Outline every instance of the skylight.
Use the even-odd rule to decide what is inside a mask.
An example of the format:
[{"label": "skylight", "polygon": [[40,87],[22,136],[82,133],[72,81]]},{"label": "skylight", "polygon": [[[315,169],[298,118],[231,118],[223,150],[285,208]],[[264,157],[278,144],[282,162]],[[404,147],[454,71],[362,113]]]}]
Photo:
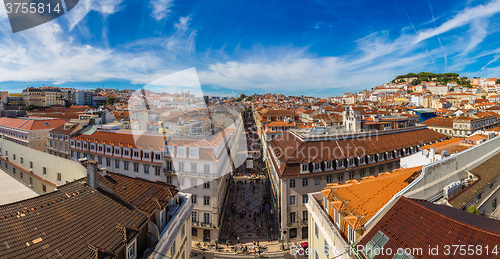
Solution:
[{"label": "skylight", "polygon": [[374,257],[382,252],[382,248],[389,240],[389,239],[383,232],[379,231],[374,235],[374,236],[366,245],[363,252],[369,259],[373,259]]}]

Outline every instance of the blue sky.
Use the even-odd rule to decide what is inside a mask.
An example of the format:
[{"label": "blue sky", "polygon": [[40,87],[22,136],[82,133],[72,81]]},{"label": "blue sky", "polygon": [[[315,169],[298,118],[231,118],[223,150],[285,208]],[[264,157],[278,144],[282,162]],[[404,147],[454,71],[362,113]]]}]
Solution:
[{"label": "blue sky", "polygon": [[5,9],[0,7],[0,90],[19,91],[27,86],[58,85],[63,87],[90,88],[100,87],[136,89],[158,78],[184,69],[195,68],[204,92],[210,95],[235,95],[243,92],[247,94],[271,92],[293,95],[334,96],[349,91],[368,89],[393,79],[395,75],[411,72],[456,72],[469,77],[477,76],[494,77],[500,76],[500,32],[500,1],[458,1],[436,0],[400,1],[336,1],[319,0],[315,1],[250,1],[108,0],[81,0],[75,8],[60,18],[40,26],[13,34],[9,25]]}]

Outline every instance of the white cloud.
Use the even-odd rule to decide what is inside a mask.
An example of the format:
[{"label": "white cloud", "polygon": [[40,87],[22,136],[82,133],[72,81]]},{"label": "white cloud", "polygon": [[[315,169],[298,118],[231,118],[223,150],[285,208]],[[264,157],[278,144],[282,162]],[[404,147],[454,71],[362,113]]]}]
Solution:
[{"label": "white cloud", "polygon": [[480,5],[475,7],[467,8],[460,12],[451,19],[445,22],[436,28],[428,29],[420,32],[418,36],[415,40],[415,43],[417,43],[430,38],[457,28],[461,27],[470,23],[476,19],[481,18],[485,18],[497,13],[500,12],[500,0],[496,0],[488,3],[489,4]]},{"label": "white cloud", "polygon": [[171,8],[173,4],[173,0],[150,0],[150,6],[151,4],[153,10],[152,13],[153,18],[154,18],[159,21],[164,19],[167,18],[171,11],[170,8]]},{"label": "white cloud", "polygon": [[117,12],[121,3],[124,1],[122,0],[80,0],[78,4],[64,16],[68,23],[70,32],[77,25],[78,25],[87,14],[92,11],[96,11],[105,16]]}]

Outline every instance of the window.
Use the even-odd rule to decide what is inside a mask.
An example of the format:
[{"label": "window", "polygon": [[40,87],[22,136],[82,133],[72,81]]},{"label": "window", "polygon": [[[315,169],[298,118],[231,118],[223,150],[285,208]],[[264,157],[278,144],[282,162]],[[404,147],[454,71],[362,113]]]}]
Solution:
[{"label": "window", "polygon": [[101,164],[102,164],[102,157],[100,156],[98,156],[98,163]]},{"label": "window", "polygon": [[208,206],[209,204],[210,206],[210,197],[208,196],[204,196],[204,205]]},{"label": "window", "polygon": [[365,169],[362,169],[359,171],[360,175],[361,178],[365,176]]},{"label": "window", "polygon": [[365,254],[367,258],[372,259],[373,259],[388,241],[389,239],[383,232],[379,231],[374,235],[374,236],[367,244],[364,249],[363,254]]},{"label": "window", "polygon": [[291,223],[295,223],[296,221],[296,212],[290,212],[289,217],[290,224]]},{"label": "window", "polygon": [[297,236],[297,228],[293,228],[289,229],[289,238],[296,238]]},{"label": "window", "polygon": [[204,168],[204,172],[205,174],[209,174],[210,172],[210,165],[205,165]]},{"label": "window", "polygon": [[156,176],[160,176],[161,170],[161,168],[157,166],[154,167],[155,173]]},{"label": "window", "polygon": [[308,185],[308,178],[303,178],[302,181],[302,187],[307,187]]},{"label": "window", "polygon": [[180,162],[179,163],[179,171],[182,172],[184,171],[184,163]]},{"label": "window", "polygon": [[340,227],[340,214],[335,208],[334,210],[334,218],[335,224],[338,226],[336,227]]},{"label": "window", "polygon": [[127,170],[128,172],[129,168],[129,162],[128,161],[124,161],[124,170]]},{"label": "window", "polygon": [[289,186],[291,188],[295,188],[295,179],[290,179]]},{"label": "window", "polygon": [[47,175],[47,171],[46,167],[43,167],[43,175],[46,176]]},{"label": "window", "polygon": [[61,173],[57,173],[57,181],[61,181],[62,177]]},{"label": "window", "polygon": [[21,165],[23,165],[23,157],[20,158]]},{"label": "window", "polygon": [[341,168],[344,167],[344,161],[342,160],[337,160],[337,168]]},{"label": "window", "polygon": [[327,175],[326,178],[327,183],[332,183],[332,176],[331,175]]},{"label": "window", "polygon": [[205,182],[204,184],[204,188],[207,189],[211,188],[210,187],[210,182]]},{"label": "window", "polygon": [[338,180],[339,182],[343,181],[343,175],[345,174],[341,173],[338,173]]},{"label": "window", "polygon": [[348,226],[348,239],[350,244],[352,244],[355,240],[354,236],[355,234],[354,229],[350,226]]},{"label": "window", "polygon": [[138,163],[134,163],[134,172],[139,172],[139,164]]},{"label": "window", "polygon": [[197,203],[197,195],[192,195],[191,199],[192,197],[192,203],[195,204]]},{"label": "window", "polygon": [[355,172],[349,172],[349,179],[354,179],[355,174],[353,173]]},{"label": "window", "polygon": [[296,205],[296,196],[294,195],[290,195],[289,200],[289,205],[292,206]]},{"label": "window", "polygon": [[149,159],[150,155],[149,153],[144,152],[144,158]]},{"label": "window", "polygon": [[190,148],[190,156],[198,156],[198,150],[196,149]]},{"label": "window", "polygon": [[374,175],[375,169],[373,166],[371,169],[370,167],[370,175]]},{"label": "window", "polygon": [[149,165],[145,164],[144,167],[144,174],[149,174]]},{"label": "window", "polygon": [[197,236],[197,232],[198,232],[197,228],[194,228],[193,226],[192,231],[192,236]]},{"label": "window", "polygon": [[315,177],[314,180],[315,185],[320,185],[321,181],[321,178],[319,177]]},{"label": "window", "polygon": [[332,168],[332,163],[333,162],[330,161],[326,162],[326,168]]},{"label": "window", "polygon": [[172,171],[172,161],[167,161],[166,164],[166,170],[171,171]]},{"label": "window", "polygon": [[33,169],[33,162],[30,161],[30,169]]},{"label": "window", "polygon": [[42,190],[45,194],[46,190],[46,185],[44,184],[42,184]]},{"label": "window", "polygon": [[210,213],[206,213],[205,211],[204,216],[204,223],[206,224],[210,224],[211,220],[210,222]]},{"label": "window", "polygon": [[319,238],[319,231],[317,223],[316,222],[314,226],[315,234],[316,238]]},{"label": "window", "polygon": [[191,185],[192,187],[196,187],[197,185],[197,179],[191,179]]},{"label": "window", "polygon": [[191,163],[191,172],[196,173],[197,169],[197,164],[195,163]]},{"label": "window", "polygon": [[119,169],[120,165],[120,162],[117,158],[115,161],[115,168]]},{"label": "window", "polygon": [[308,212],[309,211],[305,210],[302,212],[303,221],[307,221],[308,219]]},{"label": "window", "polygon": [[315,163],[314,166],[314,170],[317,170],[315,171],[320,170],[320,164],[319,163]]},{"label": "window", "polygon": [[192,223],[194,223],[198,222],[197,216],[197,214],[198,216],[197,211],[192,211]]},{"label": "window", "polygon": [[182,225],[181,230],[181,238],[185,237],[184,236],[185,231],[186,233],[185,226],[185,225]]},{"label": "window", "polygon": [[111,165],[111,159],[107,158],[106,159],[106,166],[110,167]]},{"label": "window", "polygon": [[16,160],[16,154],[13,154],[13,160]]},{"label": "window", "polygon": [[168,184],[172,184],[172,177],[171,176],[167,176],[166,179],[166,183]]},{"label": "window", "polygon": [[308,202],[308,195],[307,194],[303,194],[302,197],[302,203],[305,204]]},{"label": "window", "polygon": [[495,198],[492,202],[492,210],[495,210],[497,206],[497,199]]},{"label": "window", "polygon": [[155,159],[157,160],[161,160],[161,154],[155,154]]}]

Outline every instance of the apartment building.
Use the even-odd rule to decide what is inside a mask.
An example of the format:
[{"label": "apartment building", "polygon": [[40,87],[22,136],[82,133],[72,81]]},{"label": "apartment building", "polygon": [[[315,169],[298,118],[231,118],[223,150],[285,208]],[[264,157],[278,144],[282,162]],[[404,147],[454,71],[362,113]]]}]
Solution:
[{"label": "apartment building", "polygon": [[[0,227],[6,231],[0,238],[3,244],[2,255],[9,257],[24,257],[28,255],[38,258],[52,257],[75,258],[121,258],[134,259],[149,256],[153,258],[163,258],[167,255],[172,258],[186,259],[190,257],[191,246],[190,229],[190,214],[192,207],[190,196],[179,192],[173,186],[158,182],[153,182],[137,178],[128,177],[99,170],[95,161],[85,160],[81,163],[86,167],[86,177],[61,186],[48,194],[6,205],[0,207],[0,215],[13,219],[0,222]],[[67,234],[74,237],[68,242]],[[60,233],[55,235],[49,233]]]},{"label": "apartment building", "polygon": [[[224,209],[223,203],[226,196],[229,174],[233,169],[231,163],[235,160],[235,156],[238,152],[232,145],[236,136],[245,137],[242,133],[243,124],[239,122],[230,128],[224,129],[216,128],[213,134],[209,131],[202,135],[177,137],[171,134],[167,139],[166,135],[145,133],[135,137],[132,131],[123,130],[114,132],[96,131],[90,134],[81,134],[70,138],[70,156],[72,160],[78,160],[85,157],[98,161],[98,166],[113,172],[133,177],[140,177],[152,181],[160,181],[177,186],[186,192],[192,194],[192,202],[194,206],[192,219],[193,227],[191,231],[193,239],[200,241],[217,239]],[[234,155],[230,158],[228,152],[228,147]]]},{"label": "apartment building", "polygon": [[446,118],[440,117],[435,117],[422,122],[416,125],[423,125],[438,132],[445,134],[451,137],[465,137],[470,135],[477,131],[482,130],[490,129],[496,127],[500,124],[500,116],[493,112],[482,112],[474,114],[463,114],[459,116]]},{"label": "apartment building", "polygon": [[[477,215],[444,205],[436,204],[425,200],[411,199],[401,196],[390,209],[384,212],[382,217],[353,248],[352,255],[358,258],[430,258],[435,257],[442,258],[457,257],[461,252],[461,257],[492,258],[498,255],[498,244],[500,240],[500,221]],[[385,254],[381,254],[382,248]]]},{"label": "apartment building", "polygon": [[421,172],[422,167],[414,167],[416,168],[400,169],[389,172],[382,173],[377,176],[369,176],[359,180],[351,180],[344,183],[339,183],[329,184],[321,192],[308,194],[310,202],[305,205],[308,211],[309,231],[308,240],[310,251],[325,251],[325,245],[328,249],[329,253],[319,253],[317,258],[326,259],[334,257],[349,257],[348,251],[353,244],[357,241],[365,234],[365,230],[371,227],[370,221],[387,202],[396,194],[411,183]]},{"label": "apartment building", "polygon": [[70,123],[68,122],[50,131],[47,140],[46,152],[50,154],[68,159],[70,158],[70,137],[72,137],[79,133],[84,127],[87,124],[79,123]]},{"label": "apartment building", "polygon": [[[300,121],[299,115],[294,112],[290,110],[276,110],[265,108],[261,108],[263,109],[254,110],[254,115],[258,134],[263,137],[264,141],[269,141],[274,138],[282,134],[291,128],[295,127],[295,123],[301,122]],[[271,126],[266,126],[267,124],[271,124]]]},{"label": "apartment building", "polygon": [[33,189],[37,193],[42,194],[54,191],[57,187],[81,178],[85,176],[85,169],[79,163],[63,158],[51,155],[45,152],[28,147],[24,145],[13,142],[4,137],[0,139],[0,167],[11,176],[25,185]]},{"label": "apartment building", "polygon": [[343,134],[323,132],[323,134],[314,135],[309,132],[291,131],[271,141],[265,153],[267,169],[271,183],[275,207],[281,223],[282,235],[283,239],[307,239],[307,211],[305,205],[308,201],[307,193],[317,192],[323,189],[328,183],[343,182],[377,174],[398,168],[400,158],[416,153],[421,146],[446,139],[445,135],[423,127],[410,127],[408,128],[370,133],[349,133]]},{"label": "apartment building", "polygon": [[55,105],[63,105],[65,104],[63,96],[63,93],[59,87],[44,86],[39,88],[29,87],[22,91],[22,95],[25,105],[44,107]]},{"label": "apartment building", "polygon": [[0,133],[7,140],[38,150],[45,151],[47,143],[47,138],[51,130],[64,124],[67,121],[60,119],[29,118],[10,118],[2,117],[0,120]]}]

